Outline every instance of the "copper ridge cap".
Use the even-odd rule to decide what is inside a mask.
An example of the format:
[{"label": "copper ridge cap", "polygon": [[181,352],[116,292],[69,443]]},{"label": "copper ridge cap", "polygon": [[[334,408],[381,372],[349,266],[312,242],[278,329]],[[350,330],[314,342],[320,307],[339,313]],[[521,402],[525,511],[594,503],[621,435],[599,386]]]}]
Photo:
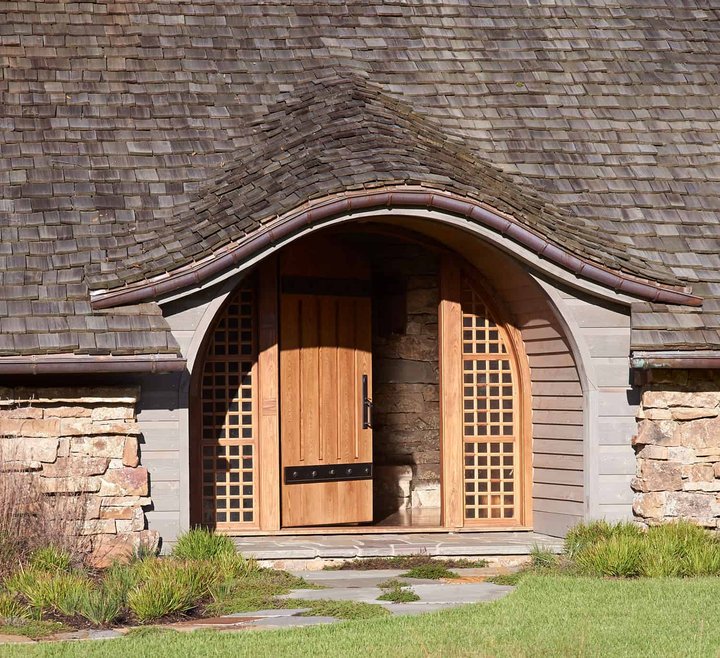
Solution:
[{"label": "copper ridge cap", "polygon": [[99,309],[138,303],[177,291],[201,283],[250,257],[305,227],[347,213],[377,209],[410,207],[435,209],[470,219],[507,237],[541,257],[583,278],[615,291],[652,302],[680,305],[701,306],[704,299],[691,293],[690,289],[669,286],[612,271],[574,254],[569,250],[555,244],[510,216],[474,199],[451,193],[424,188],[401,188],[394,187],[339,193],[318,201],[308,202],[262,226],[241,242],[229,244],[200,261],[180,267],[149,280],[128,285],[122,288],[90,292],[92,308]]},{"label": "copper ridge cap", "polygon": [[77,373],[82,374],[119,373],[148,373],[155,374],[184,371],[187,364],[186,359],[169,355],[99,355],[51,354],[49,355],[36,355],[0,357],[0,374],[24,374],[28,375]]}]

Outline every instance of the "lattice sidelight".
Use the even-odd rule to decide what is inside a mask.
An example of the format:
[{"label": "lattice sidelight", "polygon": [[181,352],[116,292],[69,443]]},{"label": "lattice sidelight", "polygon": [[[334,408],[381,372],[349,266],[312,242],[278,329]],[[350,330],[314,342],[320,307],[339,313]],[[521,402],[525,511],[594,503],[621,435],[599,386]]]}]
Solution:
[{"label": "lattice sidelight", "polygon": [[520,514],[519,467],[520,439],[515,370],[503,332],[493,319],[491,314],[471,282],[465,279],[463,283],[462,309],[463,327],[463,410],[465,519],[469,524],[493,520],[518,521]]},{"label": "lattice sidelight", "polygon": [[235,293],[215,327],[208,348],[202,379],[202,434],[201,443],[202,465],[202,522],[221,530],[230,530],[240,527],[254,527],[256,523],[257,446],[256,441],[256,364],[255,295],[252,289],[241,289]]}]

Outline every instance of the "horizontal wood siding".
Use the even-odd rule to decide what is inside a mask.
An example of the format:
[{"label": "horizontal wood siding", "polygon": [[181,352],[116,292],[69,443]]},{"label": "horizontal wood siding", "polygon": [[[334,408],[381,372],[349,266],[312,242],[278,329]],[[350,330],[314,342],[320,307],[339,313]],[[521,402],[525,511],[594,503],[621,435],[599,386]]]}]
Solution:
[{"label": "horizontal wood siding", "polygon": [[183,483],[187,483],[186,439],[181,428],[181,414],[185,406],[180,400],[181,380],[182,374],[150,376],[140,380],[141,394],[138,406],[138,421],[142,434],[140,449],[142,464],[148,469],[150,476],[150,495],[153,502],[152,509],[146,513],[149,528],[159,532],[165,545],[171,544],[184,526],[183,517],[187,512],[187,491],[183,492]]},{"label": "horizontal wood siding", "polygon": [[584,517],[584,435],[583,390],[571,350],[554,315],[546,294],[519,268],[506,264],[489,270],[502,272],[502,278],[492,281],[499,296],[510,309],[521,332],[531,371],[533,438],[533,515],[535,531],[560,536]]},{"label": "horizontal wood siding", "polygon": [[631,442],[636,426],[635,414],[639,403],[639,393],[629,381],[630,322],[629,309],[564,292],[562,296],[564,309],[570,323],[576,323],[576,340],[583,342],[589,356],[588,372],[591,380],[594,413],[589,431],[588,517],[615,520],[632,518],[632,496],[631,481],[635,473],[635,457]]}]

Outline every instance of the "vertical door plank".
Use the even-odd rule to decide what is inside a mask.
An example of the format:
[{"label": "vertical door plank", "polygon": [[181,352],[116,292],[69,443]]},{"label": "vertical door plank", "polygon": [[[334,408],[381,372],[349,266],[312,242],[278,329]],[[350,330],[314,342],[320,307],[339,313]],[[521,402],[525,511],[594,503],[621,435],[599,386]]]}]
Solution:
[{"label": "vertical door plank", "polygon": [[278,484],[280,477],[279,404],[278,296],[277,277],[277,258],[271,257],[261,265],[259,275],[258,316],[258,344],[259,426],[257,469],[259,484],[258,496],[260,529],[270,531],[280,529],[280,490]]},{"label": "vertical door plank", "polygon": [[462,527],[464,518],[463,509],[463,440],[462,417],[462,333],[461,284],[460,269],[449,255],[444,255],[441,262],[439,320],[440,363],[440,386],[442,490],[442,524],[447,527]]},{"label": "vertical door plank", "polygon": [[337,365],[338,313],[339,309],[336,297],[319,298],[320,308],[319,320],[320,346],[319,362],[320,414],[319,412],[321,458],[319,463],[330,463],[338,461],[338,415],[339,411],[337,403],[338,374]]}]

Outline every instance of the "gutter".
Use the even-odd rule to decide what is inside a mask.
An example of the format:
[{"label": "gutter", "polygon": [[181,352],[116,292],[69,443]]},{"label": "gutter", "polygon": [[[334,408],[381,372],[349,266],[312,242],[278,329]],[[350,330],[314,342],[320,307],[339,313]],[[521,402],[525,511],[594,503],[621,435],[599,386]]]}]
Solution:
[{"label": "gutter", "polygon": [[390,208],[430,208],[464,217],[508,237],[536,254],[582,278],[592,281],[612,290],[652,302],[693,306],[702,306],[702,298],[691,293],[688,288],[667,286],[617,273],[590,262],[548,241],[538,233],[525,227],[516,220],[472,199],[452,194],[402,188],[379,192],[345,193],[333,196],[302,210],[295,210],[271,223],[261,226],[254,235],[247,238],[242,243],[229,245],[202,261],[182,266],[173,271],[143,282],[129,285],[120,289],[91,292],[91,302],[94,310],[138,303],[160,297],[191,286],[198,286],[203,282],[247,260],[264,249],[274,246],[302,230],[326,220],[357,211],[383,210]]},{"label": "gutter", "polygon": [[64,354],[60,355],[26,356],[22,357],[0,357],[0,375],[10,374],[25,375],[56,374],[70,374],[131,373],[149,373],[154,374],[176,372],[180,372],[186,369],[186,360],[175,356],[167,355],[126,355],[118,356],[80,355]]},{"label": "gutter", "polygon": [[720,351],[710,350],[700,350],[698,351],[659,351],[655,352],[645,351],[633,352],[630,359],[630,365],[632,369],[640,370],[663,369],[720,369]]}]

